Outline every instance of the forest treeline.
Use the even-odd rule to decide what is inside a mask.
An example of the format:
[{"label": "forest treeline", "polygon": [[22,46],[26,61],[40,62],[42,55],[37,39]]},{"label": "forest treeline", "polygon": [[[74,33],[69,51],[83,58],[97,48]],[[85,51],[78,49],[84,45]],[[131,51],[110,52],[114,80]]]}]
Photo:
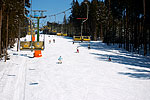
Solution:
[{"label": "forest treeline", "polygon": [[[149,4],[150,6],[150,0],[89,0],[83,0],[83,2],[79,3],[78,0],[73,0],[71,6],[72,4],[71,10],[71,14],[68,19],[66,19],[66,15],[64,16],[64,20],[62,25],[58,24],[59,27],[63,27],[63,29],[59,28],[62,31],[60,32],[66,33],[70,36],[79,35],[81,35],[81,23],[82,23],[84,19],[77,19],[80,18],[87,18],[87,7],[89,8],[88,15],[88,19],[87,21],[83,23],[83,26],[82,35],[87,36],[91,36],[91,39],[96,41],[100,39],[103,42],[109,44],[107,45],[114,44],[119,44],[117,45],[121,48],[127,49],[125,50],[130,51],[138,53],[142,52],[145,56],[149,54],[150,54],[150,9]],[[16,41],[18,37],[21,37],[26,35],[26,29],[29,22],[27,18],[23,15],[29,13],[29,11],[24,7],[30,7],[30,5],[29,0],[1,0],[0,5],[0,58],[5,55],[7,55],[7,48],[9,47],[13,47],[13,46]],[[86,4],[84,3],[87,2]]]},{"label": "forest treeline", "polygon": [[[15,42],[17,38],[22,36],[25,35],[26,35],[25,29],[28,24],[27,18],[24,15],[30,12],[26,9],[25,10],[25,5],[26,7],[30,7],[30,5],[29,0],[1,0],[0,5],[0,58],[2,58],[4,56],[8,55],[7,51],[8,47],[13,47]],[[6,57],[5,61],[7,59]],[[20,33],[21,35],[18,34]]]},{"label": "forest treeline", "polygon": [[97,40],[99,39],[105,43],[109,44],[107,45],[114,44],[118,44],[120,48],[123,48],[129,51],[140,53],[142,51],[144,55],[146,55],[150,53],[150,7],[150,0],[90,0],[92,1],[85,0],[79,4],[78,0],[73,0],[72,4],[72,8],[70,17],[66,20],[64,16],[64,28],[63,33],[67,33],[71,36],[76,35],[80,35],[81,33],[81,24],[83,20],[76,18],[86,18],[87,16],[87,5],[84,3],[87,2],[89,9],[88,19],[83,25],[83,30],[82,34],[86,36],[91,36],[92,41],[93,40]]}]

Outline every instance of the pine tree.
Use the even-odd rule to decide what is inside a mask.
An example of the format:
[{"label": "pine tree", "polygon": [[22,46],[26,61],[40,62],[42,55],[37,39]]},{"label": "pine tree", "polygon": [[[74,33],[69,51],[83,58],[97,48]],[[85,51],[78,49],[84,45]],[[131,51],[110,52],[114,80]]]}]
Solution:
[{"label": "pine tree", "polygon": [[64,15],[63,24],[63,33],[67,33],[67,26],[66,28],[67,25],[66,14]]},{"label": "pine tree", "polygon": [[73,0],[72,6],[72,10],[71,13],[72,13],[70,17],[70,23],[72,23],[74,27],[74,30],[76,30],[72,33],[80,34],[80,27],[79,29],[80,25],[80,21],[76,19],[80,17],[80,6],[78,2],[78,0],[76,0],[76,2]]},{"label": "pine tree", "polygon": [[[18,1],[20,0],[2,0],[2,2],[0,2],[0,55],[4,54],[4,52],[6,56],[7,48],[10,45],[12,45],[12,41],[15,40],[16,37],[18,37],[18,31],[19,29],[18,24],[21,23],[23,25],[25,25],[27,20],[24,16],[24,0]],[[29,0],[25,0],[25,4],[28,8],[30,5]],[[28,13],[27,11],[26,9],[26,13]],[[5,60],[8,58],[6,57],[5,57],[6,59]],[[5,53],[4,51],[5,49]]]},{"label": "pine tree", "polygon": [[96,41],[97,39],[97,35],[98,33],[97,29],[98,29],[97,16],[96,18],[97,14],[98,4],[98,0],[92,0],[90,5],[89,18],[90,23],[89,21],[91,31],[90,31],[93,39]]},{"label": "pine tree", "polygon": [[97,12],[97,17],[96,15],[97,19],[96,17],[98,23],[98,27],[101,27],[99,28],[98,28],[100,32],[99,31],[100,35],[99,34],[101,41],[103,41],[104,42],[106,38],[105,36],[107,35],[105,33],[104,35],[105,29],[107,26],[106,27],[107,21],[108,15],[107,17],[108,13],[108,10],[106,6],[105,7],[104,2],[99,2]]}]

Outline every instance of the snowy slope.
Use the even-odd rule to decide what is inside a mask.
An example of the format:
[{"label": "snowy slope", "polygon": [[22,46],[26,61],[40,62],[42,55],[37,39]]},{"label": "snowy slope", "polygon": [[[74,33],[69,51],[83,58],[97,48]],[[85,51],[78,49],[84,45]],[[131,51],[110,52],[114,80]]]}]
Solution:
[{"label": "snowy slope", "polygon": [[[45,38],[46,40],[45,49],[42,53],[42,58],[32,58],[34,52],[28,51],[21,51],[17,52],[15,48],[9,50],[11,60],[6,62],[0,61],[0,100],[149,100],[150,96],[150,59],[145,57],[129,53],[120,49],[111,46],[107,46],[100,42],[90,42],[91,47],[90,51],[87,47],[89,43],[78,43],[72,44],[72,39],[68,37],[64,37],[50,36],[46,35]],[[63,57],[62,64],[57,64],[59,55]],[[51,42],[50,45],[48,41],[54,39],[57,41],[55,43]],[[111,62],[107,61],[109,55],[112,60]],[[76,48],[79,47],[79,53],[76,53]],[[31,37],[27,37],[28,40]]]}]

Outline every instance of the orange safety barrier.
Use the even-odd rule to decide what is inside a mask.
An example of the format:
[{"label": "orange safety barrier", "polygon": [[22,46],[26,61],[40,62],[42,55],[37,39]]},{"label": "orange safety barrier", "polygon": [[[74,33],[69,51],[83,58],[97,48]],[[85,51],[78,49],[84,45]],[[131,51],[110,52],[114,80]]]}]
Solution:
[{"label": "orange safety barrier", "polygon": [[35,50],[34,53],[34,57],[42,57],[42,55],[41,50]]}]

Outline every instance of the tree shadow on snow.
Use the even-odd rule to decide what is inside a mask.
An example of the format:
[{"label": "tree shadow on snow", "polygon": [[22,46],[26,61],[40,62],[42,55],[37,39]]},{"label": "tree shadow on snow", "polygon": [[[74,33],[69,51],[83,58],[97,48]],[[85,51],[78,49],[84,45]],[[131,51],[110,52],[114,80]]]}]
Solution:
[{"label": "tree shadow on snow", "polygon": [[132,78],[136,78],[143,79],[145,80],[150,79],[150,73],[129,73],[119,72],[119,74],[124,75],[126,75]]},{"label": "tree shadow on snow", "polygon": [[[125,50],[114,45],[115,46],[111,45],[105,45],[107,44],[100,42],[102,41],[98,41],[94,42],[93,41],[89,42],[83,42],[78,44],[83,47],[88,48],[89,43],[90,44],[90,48],[93,50],[103,51],[107,52],[105,54],[101,53],[97,53],[93,52],[90,51],[90,53],[97,56],[97,60],[98,59],[102,61],[108,61],[108,57],[111,57],[112,61],[110,62],[115,63],[117,63],[122,64],[135,66],[135,68],[127,68],[131,71],[131,70],[135,72],[119,72],[118,74],[125,75],[126,75],[133,78],[148,79],[150,79],[150,70],[141,69],[137,69],[136,67],[146,68],[150,68],[150,58],[148,57],[147,57],[137,54],[132,53]],[[68,39],[72,39],[70,38],[64,37],[64,38]],[[73,41],[68,41],[71,42]]]},{"label": "tree shadow on snow", "polygon": [[139,67],[150,68],[150,63],[149,59],[144,59],[143,57],[143,59],[139,57],[135,57],[131,56],[129,58],[129,56],[115,55],[100,54],[96,53],[90,53],[98,56],[97,58],[100,60],[106,61],[108,58],[109,57],[111,57],[112,61],[110,62],[123,64],[127,65],[131,65]]},{"label": "tree shadow on snow", "polygon": [[[90,42],[90,45],[91,49],[100,50],[98,51],[103,51],[107,52],[105,54],[103,53],[99,53],[91,52],[91,54],[96,55],[98,56],[96,57],[100,60],[107,61],[108,57],[111,57],[112,61],[110,62],[124,64],[128,65],[132,65],[140,67],[149,68],[150,68],[150,58],[146,57],[136,54],[129,52],[123,49],[119,48],[115,46],[109,46],[104,43],[103,43],[99,41],[100,42]],[[88,47],[88,43],[81,43],[80,46],[86,47],[86,48]]]},{"label": "tree shadow on snow", "polygon": [[149,71],[144,69],[139,69],[131,68],[127,68],[130,70],[137,72],[149,72],[150,74],[150,69]]},{"label": "tree shadow on snow", "polygon": [[[129,52],[123,49],[119,48],[115,46],[109,46],[104,43],[100,42],[90,42],[91,49],[102,51],[103,51],[107,52],[105,54],[103,53],[99,53],[91,52],[90,50],[90,53],[97,56],[97,60],[98,59],[102,61],[108,61],[108,57],[111,57],[112,63],[117,63],[122,64],[135,66],[135,68],[128,68],[128,69],[136,72],[137,73],[128,72],[130,73],[122,72],[117,73],[123,75],[128,75],[130,77],[135,78],[146,79],[150,79],[150,70],[136,69],[136,67],[146,68],[150,68],[150,58],[140,55]],[[87,48],[88,46],[88,44],[86,43],[81,43],[80,45]]]},{"label": "tree shadow on snow", "polygon": [[126,73],[128,72],[120,72],[117,74],[125,75],[130,76],[128,77],[135,78],[144,79],[145,80],[150,79],[150,71],[143,69],[129,68],[127,69],[134,71],[132,73],[130,72]]}]

